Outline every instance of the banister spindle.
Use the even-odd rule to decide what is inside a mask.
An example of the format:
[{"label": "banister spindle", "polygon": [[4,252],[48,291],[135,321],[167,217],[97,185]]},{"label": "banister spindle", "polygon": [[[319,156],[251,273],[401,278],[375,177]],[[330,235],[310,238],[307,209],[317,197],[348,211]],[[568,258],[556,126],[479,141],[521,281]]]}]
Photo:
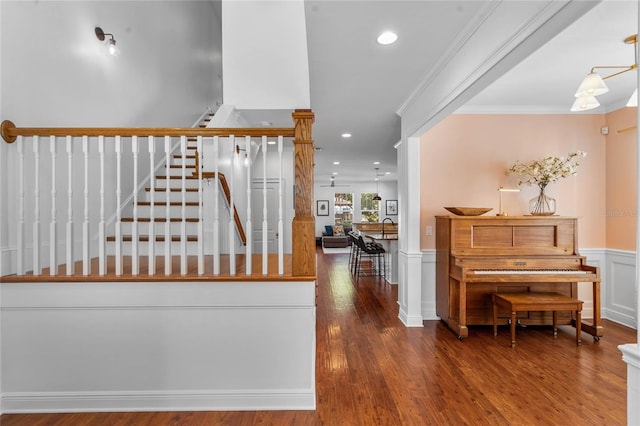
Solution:
[{"label": "banister spindle", "polygon": [[171,215],[170,208],[171,194],[169,186],[170,169],[171,161],[171,136],[165,136],[164,141],[165,159],[166,165],[165,172],[166,176],[165,199],[166,204],[165,209],[164,235],[165,239],[164,244],[165,251],[164,252],[165,275],[172,275],[171,242],[171,225],[170,221]]},{"label": "banister spindle", "polygon": [[[149,213],[150,217],[148,229],[148,275],[150,276],[155,275],[156,266],[155,249],[156,236],[155,217],[155,180],[153,176],[150,177],[150,204]],[[152,173],[154,169],[155,153],[155,142],[153,136],[148,136],[149,167],[150,173]]]},{"label": "banister spindle", "polygon": [[197,136],[197,146],[196,159],[198,183],[198,275],[204,275],[204,226],[203,203],[203,193],[202,170],[203,164],[202,160],[203,146],[203,141],[202,136]]},{"label": "banister spindle", "polygon": [[132,140],[133,170],[133,189],[134,193],[133,200],[133,220],[131,228],[131,261],[132,275],[136,276],[139,275],[139,232],[138,203],[138,169],[139,151],[138,136],[133,135]]},{"label": "banister spindle", "polygon": [[91,268],[90,261],[90,237],[89,233],[90,229],[89,224],[89,152],[89,137],[85,134],[82,138],[84,162],[84,210],[83,233],[83,254],[82,258],[83,266],[83,275],[87,276],[90,275]]},{"label": "banister spindle", "polygon": [[116,212],[115,235],[115,272],[116,276],[121,276],[123,272],[122,240],[122,146],[121,135],[116,135],[115,140],[116,166]]},{"label": "banister spindle", "polygon": [[34,276],[39,276],[41,273],[40,258],[40,182],[40,160],[39,137],[34,135],[33,142],[34,164],[34,216],[32,241],[33,243],[33,272]]},{"label": "banister spindle", "polygon": [[103,277],[106,273],[106,236],[105,213],[105,153],[104,136],[102,135],[98,137],[99,162],[100,162],[99,169],[99,188],[100,203],[99,212],[98,235],[98,249],[99,275]]},{"label": "banister spindle", "polygon": [[247,199],[246,214],[246,229],[245,262],[246,275],[252,275],[252,224],[251,217],[252,213],[251,208],[251,163],[252,165],[251,156],[251,136],[245,136],[245,152],[248,160],[246,163],[246,195]]},{"label": "banister spindle", "polygon": [[263,203],[263,209],[262,214],[263,218],[262,225],[262,269],[263,275],[268,275],[268,228],[267,187],[267,149],[268,145],[266,136],[262,136],[262,149],[263,171],[263,183],[262,187]]},{"label": "banister spindle", "polygon": [[50,251],[49,267],[51,276],[56,276],[58,271],[57,254],[57,209],[56,205],[57,203],[56,196],[57,198],[56,169],[57,162],[56,141],[55,136],[50,136],[51,169],[51,214],[49,231]]},{"label": "banister spindle", "polygon": [[16,273],[20,276],[25,274],[24,255],[24,241],[25,219],[25,193],[24,152],[24,140],[23,136],[17,136],[17,145],[19,169],[19,212],[17,236],[16,246],[17,251],[16,255],[17,261],[17,269]]},{"label": "banister spindle", "polygon": [[219,137],[215,135],[213,147],[214,165],[214,203],[213,244],[213,274],[217,276],[220,274],[220,235],[219,200],[220,177],[219,174]]},{"label": "banister spindle", "polygon": [[[234,220],[235,219],[234,212],[235,212],[234,205],[234,181],[235,169],[234,165],[239,161],[232,160],[229,174],[229,218],[228,227],[229,249],[229,261],[230,275],[235,276],[236,272],[235,246],[234,229],[235,225]],[[232,148],[232,152],[231,156],[237,160],[237,156],[232,155],[236,147],[235,136],[230,134],[230,144]]]},{"label": "banister spindle", "polygon": [[[181,206],[182,204],[181,212],[180,253],[181,275],[187,275],[187,237],[186,230],[187,226],[186,215],[186,165],[187,139],[184,135],[180,137],[180,148],[182,157],[181,178]],[[167,184],[169,184],[169,180],[167,180]]]},{"label": "banister spindle", "polygon": [[73,161],[73,137],[67,134],[66,139],[67,167],[67,212],[66,235],[66,275],[70,276],[74,274],[74,251],[73,212]]},{"label": "banister spindle", "polygon": [[278,155],[279,173],[278,184],[279,194],[278,201],[279,203],[278,212],[278,271],[279,275],[284,275],[284,241],[283,234],[284,230],[283,219],[284,214],[283,207],[283,136],[278,136]]}]

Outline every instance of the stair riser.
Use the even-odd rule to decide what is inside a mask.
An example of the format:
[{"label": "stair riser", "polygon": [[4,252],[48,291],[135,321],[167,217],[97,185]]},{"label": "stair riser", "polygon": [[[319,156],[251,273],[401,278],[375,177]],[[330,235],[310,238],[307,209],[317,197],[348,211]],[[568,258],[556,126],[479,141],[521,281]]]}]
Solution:
[{"label": "stair riser", "polygon": [[[167,217],[166,210],[166,206],[156,206],[153,208],[154,218],[164,218],[168,217],[175,218],[182,218],[182,206],[169,206],[169,214]],[[198,217],[199,206],[185,206],[185,217]],[[137,210],[138,214],[138,217],[151,217],[151,206],[138,206]]]},{"label": "stair riser", "polygon": [[[183,164],[181,155],[177,157],[172,157],[172,163],[170,164],[177,165],[181,165]],[[184,164],[188,166],[195,166],[195,158],[186,158]]]},{"label": "stair riser", "polygon": [[[182,176],[182,168],[168,168],[167,172],[169,176]],[[186,167],[185,170],[186,176],[192,176],[195,171],[196,171],[195,167],[191,166],[193,167]]]},{"label": "stair riser", "polygon": [[[138,255],[145,256],[149,254],[149,242],[139,242],[138,247]],[[154,246],[155,256],[163,256],[165,252],[165,242],[156,242]],[[187,255],[198,255],[198,246],[197,242],[187,242]],[[172,256],[176,256],[180,255],[181,247],[181,242],[171,242],[171,252]],[[132,246],[131,242],[123,242],[122,247],[122,255],[126,256],[130,256],[132,252]],[[106,247],[107,255],[115,255],[115,242],[108,242]]]},{"label": "stair riser", "polygon": [[[167,202],[166,191],[154,191],[153,195],[155,202]],[[198,202],[199,199],[198,192],[185,192],[185,202]],[[175,192],[169,191],[169,202],[182,202],[182,192]],[[151,202],[151,191],[146,191],[144,196],[139,201],[144,201]],[[162,209],[166,206],[156,206],[156,209],[160,208]]]},{"label": "stair riser", "polygon": [[[182,183],[183,183],[182,179],[155,179],[155,188],[182,188]],[[198,179],[185,179],[185,188],[198,188]],[[203,181],[203,187],[207,184]]]},{"label": "stair riser", "polygon": [[[168,224],[169,228],[169,233],[172,235],[180,235],[182,223],[180,222],[172,222]],[[186,235],[193,235],[197,234],[198,228],[198,222],[186,222]],[[129,222],[124,222],[121,224],[122,234],[125,235],[132,235],[133,223]],[[158,222],[154,224],[155,226],[155,235],[164,235],[167,224],[166,222]],[[138,235],[149,235],[149,223],[142,222],[138,224]],[[107,234],[110,235],[115,235],[115,230]]]}]

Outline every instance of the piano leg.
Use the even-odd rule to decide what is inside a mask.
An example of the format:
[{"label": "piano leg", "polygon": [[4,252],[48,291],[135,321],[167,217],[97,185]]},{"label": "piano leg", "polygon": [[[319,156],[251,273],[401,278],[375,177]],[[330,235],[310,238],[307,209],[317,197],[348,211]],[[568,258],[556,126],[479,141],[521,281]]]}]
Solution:
[{"label": "piano leg", "polygon": [[[599,341],[601,336],[603,336],[604,332],[601,320],[600,286],[600,282],[593,282],[593,324],[589,324],[581,323],[581,328],[586,332],[592,335],[595,342]],[[576,322],[581,321],[576,318]]]},{"label": "piano leg", "polygon": [[511,348],[515,347],[516,343],[515,339],[516,335],[516,322],[517,324],[516,315],[516,311],[511,310],[511,315],[510,325],[511,339]]}]

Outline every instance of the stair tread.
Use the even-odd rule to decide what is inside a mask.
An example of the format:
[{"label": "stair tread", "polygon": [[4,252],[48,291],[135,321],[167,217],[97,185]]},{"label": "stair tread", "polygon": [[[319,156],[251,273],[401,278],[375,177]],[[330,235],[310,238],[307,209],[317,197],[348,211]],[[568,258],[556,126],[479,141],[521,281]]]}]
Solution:
[{"label": "stair tread", "polygon": [[[182,176],[181,175],[177,176],[166,176],[162,175],[160,176],[156,176],[156,179],[164,180],[168,179],[167,178],[176,180],[181,179],[182,179]],[[198,178],[197,176],[187,175],[185,176],[185,180],[197,180]]]},{"label": "stair tread", "polygon": [[[186,235],[188,242],[193,242],[198,241],[198,235]],[[171,242],[181,242],[181,236],[179,235],[170,235]],[[144,242],[149,242],[149,235],[139,235],[137,240]],[[122,242],[130,242],[133,240],[132,235],[122,235]],[[164,242],[165,240],[164,235],[156,235],[155,242]],[[113,236],[108,236],[107,239],[108,242],[115,242],[117,237]]]},{"label": "stair tread", "polygon": [[[181,192],[183,188],[169,188],[169,192]],[[155,187],[154,190],[156,192],[167,192],[167,188],[159,188]],[[186,193],[187,192],[198,192],[198,188],[185,188]],[[150,193],[151,188],[146,186],[145,190]]]},{"label": "stair tread", "polygon": [[[196,202],[193,201],[189,202],[184,202],[185,206],[199,206],[199,202]],[[184,204],[180,201],[176,201],[172,202],[169,202],[169,206],[181,206]],[[140,206],[151,206],[151,202],[149,201],[141,201],[137,203]],[[159,201],[155,201],[153,206],[165,206],[168,204],[165,202]]]},{"label": "stair tread", "polygon": [[[125,218],[121,218],[121,222],[127,222],[125,223],[134,222],[134,218],[130,217],[123,217]],[[199,218],[188,217],[190,218],[185,218],[186,223],[187,222],[199,222]],[[142,217],[144,218],[138,218],[137,221],[146,223],[147,222],[151,222],[151,219],[147,217]],[[173,218],[169,218],[169,222],[182,222],[182,218],[177,218],[171,217]],[[154,218],[154,222],[167,222],[167,218]]]}]

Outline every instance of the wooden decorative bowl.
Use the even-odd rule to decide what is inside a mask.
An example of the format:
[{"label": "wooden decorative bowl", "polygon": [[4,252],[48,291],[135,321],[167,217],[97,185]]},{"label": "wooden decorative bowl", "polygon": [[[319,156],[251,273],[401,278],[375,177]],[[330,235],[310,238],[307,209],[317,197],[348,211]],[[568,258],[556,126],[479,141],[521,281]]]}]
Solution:
[{"label": "wooden decorative bowl", "polygon": [[492,208],[465,207],[443,207],[448,211],[456,215],[463,216],[478,216],[488,212],[492,210]]}]

